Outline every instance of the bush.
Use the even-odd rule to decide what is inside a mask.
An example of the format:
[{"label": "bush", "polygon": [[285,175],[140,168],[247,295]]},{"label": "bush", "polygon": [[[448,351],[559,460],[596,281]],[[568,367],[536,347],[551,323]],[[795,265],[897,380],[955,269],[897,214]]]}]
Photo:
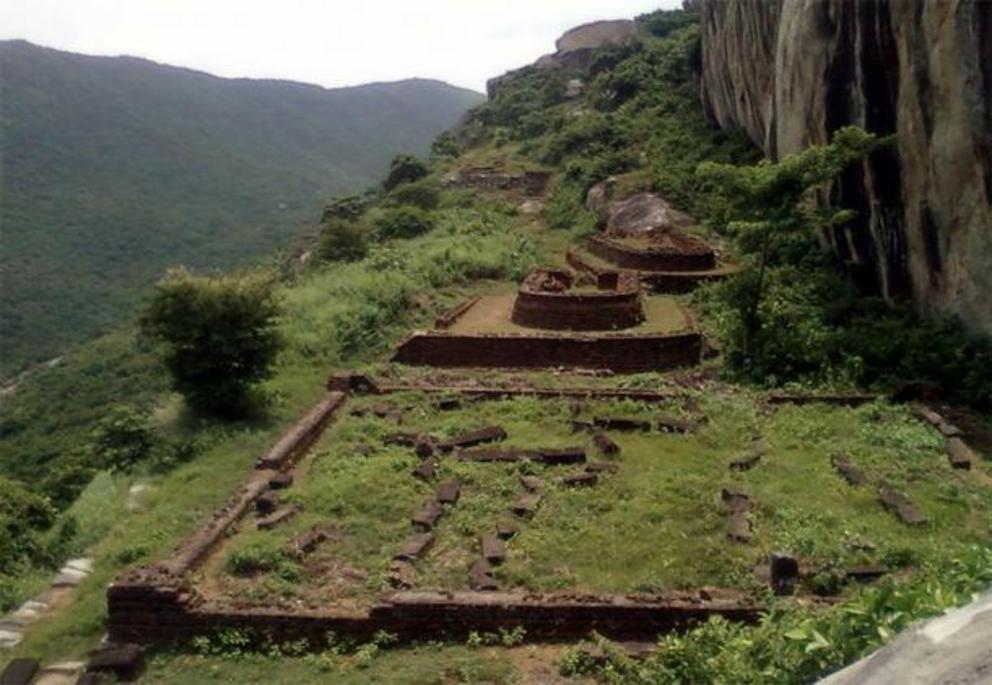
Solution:
[{"label": "bush", "polygon": [[0,476],[0,574],[13,572],[23,561],[36,559],[42,551],[38,534],[51,526],[55,519],[55,511],[48,499],[32,493],[19,482]]},{"label": "bush", "polygon": [[438,207],[440,199],[440,188],[435,181],[426,178],[418,181],[400,185],[387,195],[387,201],[394,205],[400,206],[404,205],[416,207],[425,210],[432,210]]},{"label": "bush", "polygon": [[425,211],[416,207],[403,206],[394,208],[387,208],[374,220],[377,239],[406,239],[418,237],[432,230],[434,223],[432,217]]},{"label": "bush", "polygon": [[368,250],[368,242],[365,230],[356,221],[331,217],[324,222],[319,235],[317,251],[318,257],[325,261],[355,261],[364,258]]},{"label": "bush", "polygon": [[451,132],[445,131],[438,136],[433,142],[431,148],[431,157],[435,159],[440,159],[453,158],[459,155],[461,150],[455,137]]},{"label": "bush", "polygon": [[298,564],[286,554],[284,550],[261,543],[253,543],[232,553],[225,564],[229,573],[239,576],[251,576],[266,573],[274,573],[285,581],[292,582],[299,580],[300,569]]},{"label": "bush", "polygon": [[395,157],[392,161],[389,173],[386,179],[383,183],[383,187],[387,192],[404,183],[408,183],[416,181],[427,176],[430,170],[424,162],[411,155],[403,154]]},{"label": "bush", "polygon": [[156,294],[141,318],[142,330],[166,344],[165,363],[170,372],[174,389],[183,394],[196,411],[224,416],[242,416],[251,408],[249,392],[254,385],[270,376],[281,345],[276,326],[276,319],[280,311],[271,280],[264,275],[234,275],[214,278],[194,276],[182,267],[170,271],[158,285]]},{"label": "bush", "polygon": [[90,463],[101,469],[127,471],[150,456],[157,444],[147,416],[129,407],[112,407],[107,416],[100,420],[93,432],[91,448],[94,458]]}]

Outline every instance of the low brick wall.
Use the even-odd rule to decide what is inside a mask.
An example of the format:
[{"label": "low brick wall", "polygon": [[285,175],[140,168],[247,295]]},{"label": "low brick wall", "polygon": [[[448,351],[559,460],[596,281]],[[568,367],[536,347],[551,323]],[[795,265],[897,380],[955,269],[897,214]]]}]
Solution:
[{"label": "low brick wall", "polygon": [[347,615],[339,613],[269,609],[237,610],[204,604],[195,592],[162,578],[163,584],[143,584],[138,576],[112,585],[108,593],[110,607],[108,625],[111,640],[155,644],[182,643],[197,635],[209,635],[230,627],[278,641],[307,640],[315,649],[325,645],[328,633],[363,641],[383,629],[404,642],[440,639],[464,639],[471,631],[486,632],[523,627],[529,640],[582,639],[594,631],[615,639],[653,639],[659,634],[684,628],[718,615],[732,621],[756,621],[762,607],[744,597],[727,593],[721,598],[700,599],[698,594],[681,593],[664,596],[541,594],[514,592],[402,592],[386,596],[365,613]]},{"label": "low brick wall", "polygon": [[259,468],[281,469],[290,466],[302,456],[323,431],[334,411],[346,400],[345,393],[331,391],[278,440],[270,449],[259,458],[257,464]]},{"label": "low brick wall", "polygon": [[653,249],[638,250],[601,236],[594,236],[587,241],[586,245],[590,252],[621,268],[645,271],[701,271],[716,268],[715,254],[711,251],[696,253],[683,253]]},{"label": "low brick wall", "polygon": [[441,367],[524,368],[562,367],[600,369],[629,373],[668,369],[699,364],[702,347],[702,336],[695,332],[663,336],[592,336],[460,335],[438,331],[415,333],[402,343],[393,357],[393,361],[406,364]]},{"label": "low brick wall", "polygon": [[[629,273],[638,277],[643,287],[651,292],[667,294],[683,294],[691,292],[701,284],[726,279],[733,271],[719,272],[702,272],[682,271],[662,272],[629,270],[621,273]],[[573,269],[590,273],[598,277],[617,272],[615,269],[606,270],[599,268],[583,257],[581,253],[573,247],[568,249],[566,256],[566,261]]]},{"label": "low brick wall", "polygon": [[460,303],[455,307],[448,311],[438,316],[435,320],[435,328],[443,330],[449,329],[452,326],[479,301],[480,297],[474,297]]},{"label": "low brick wall", "polygon": [[644,321],[644,313],[639,288],[625,291],[571,292],[535,292],[521,289],[516,298],[512,314],[512,321],[522,326],[550,330],[595,331],[620,330],[636,326]]}]

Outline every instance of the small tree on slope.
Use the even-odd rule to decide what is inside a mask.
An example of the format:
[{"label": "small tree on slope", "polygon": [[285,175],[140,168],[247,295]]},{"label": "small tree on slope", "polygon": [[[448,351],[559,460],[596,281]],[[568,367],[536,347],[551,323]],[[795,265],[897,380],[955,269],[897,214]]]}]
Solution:
[{"label": "small tree on slope", "polygon": [[166,344],[165,363],[171,374],[174,389],[183,394],[191,407],[197,412],[225,416],[241,416],[251,407],[250,392],[254,385],[270,376],[282,343],[275,324],[280,308],[271,282],[266,276],[255,274],[218,277],[197,277],[183,268],[171,269],[157,287],[157,292],[142,317],[142,330]]}]

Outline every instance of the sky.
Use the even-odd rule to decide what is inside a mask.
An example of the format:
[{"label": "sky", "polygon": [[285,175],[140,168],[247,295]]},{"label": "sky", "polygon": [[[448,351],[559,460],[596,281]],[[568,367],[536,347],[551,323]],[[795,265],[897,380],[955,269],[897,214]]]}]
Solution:
[{"label": "sky", "polygon": [[131,55],[229,77],[280,78],[333,87],[417,77],[438,79],[483,92],[487,79],[528,63],[553,49],[555,39],[567,29],[592,20],[626,18],[662,7],[681,7],[680,0],[381,0],[0,0],[0,39],[23,39],[48,47],[94,55]]}]

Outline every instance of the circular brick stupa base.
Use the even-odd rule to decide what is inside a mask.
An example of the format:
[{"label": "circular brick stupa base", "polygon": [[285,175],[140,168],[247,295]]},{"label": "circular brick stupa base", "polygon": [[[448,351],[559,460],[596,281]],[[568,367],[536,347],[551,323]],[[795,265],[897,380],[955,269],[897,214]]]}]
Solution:
[{"label": "circular brick stupa base", "polygon": [[573,275],[565,271],[548,271],[540,270],[532,273],[520,288],[515,301],[511,318],[513,323],[530,328],[555,331],[599,331],[622,330],[637,326],[645,321],[645,316],[640,286],[636,276],[619,274],[605,275],[599,279],[595,288],[576,289]]}]

